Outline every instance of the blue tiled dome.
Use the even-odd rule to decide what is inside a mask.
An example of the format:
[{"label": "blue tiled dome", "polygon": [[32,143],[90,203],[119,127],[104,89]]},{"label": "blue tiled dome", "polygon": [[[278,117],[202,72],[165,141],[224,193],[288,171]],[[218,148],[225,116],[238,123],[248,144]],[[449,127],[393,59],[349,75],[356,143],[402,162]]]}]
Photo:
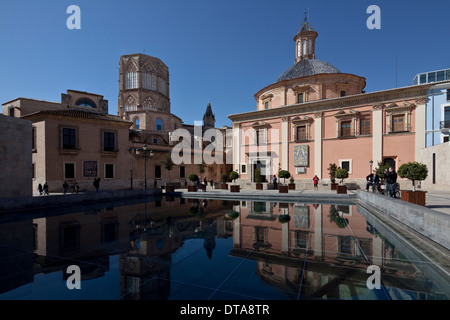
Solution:
[{"label": "blue tiled dome", "polygon": [[341,73],[337,68],[330,64],[326,62],[320,60],[314,59],[304,59],[299,61],[287,70],[279,77],[277,81],[289,80],[307,76],[311,76],[316,74],[331,73]]}]

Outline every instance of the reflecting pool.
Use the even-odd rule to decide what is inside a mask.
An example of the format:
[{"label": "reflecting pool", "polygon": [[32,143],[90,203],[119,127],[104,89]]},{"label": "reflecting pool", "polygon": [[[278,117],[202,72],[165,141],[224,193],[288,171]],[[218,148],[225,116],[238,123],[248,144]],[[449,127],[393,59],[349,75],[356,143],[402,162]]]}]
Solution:
[{"label": "reflecting pool", "polygon": [[[49,212],[39,211],[0,218],[0,299],[75,300],[79,299],[118,300],[308,300],[316,299],[405,300],[447,300],[449,296],[449,278],[432,263],[424,259],[393,232],[357,204],[314,204],[275,202],[235,201],[212,199],[163,198],[141,202],[108,204],[75,208]],[[80,279],[70,270],[69,266],[78,266]],[[78,282],[80,289],[68,289]]]}]

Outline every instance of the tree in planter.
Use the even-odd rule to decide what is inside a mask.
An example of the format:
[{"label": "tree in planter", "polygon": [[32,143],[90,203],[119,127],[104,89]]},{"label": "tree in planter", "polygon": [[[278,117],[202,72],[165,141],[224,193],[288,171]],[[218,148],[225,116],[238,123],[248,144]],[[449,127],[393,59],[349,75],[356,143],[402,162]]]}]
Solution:
[{"label": "tree in planter", "polygon": [[221,176],[222,184],[226,184],[227,180],[227,176],[224,172]]},{"label": "tree in planter", "polygon": [[341,180],[340,184],[343,185],[343,180],[347,178],[348,178],[348,172],[347,170],[342,168],[338,168],[336,171],[336,178],[341,179]]},{"label": "tree in planter", "polygon": [[169,171],[169,178],[168,182],[170,183],[170,172],[174,167],[175,164],[174,163],[172,160],[171,155],[171,153],[166,153],[161,163],[165,169]]},{"label": "tree in planter", "polygon": [[409,162],[401,165],[398,170],[398,175],[402,178],[406,178],[412,181],[412,186],[414,192],[415,190],[415,181],[422,181],[426,179],[428,175],[428,170],[426,165],[421,163],[415,162]]},{"label": "tree in planter", "polygon": [[257,168],[259,169],[256,169],[254,175],[255,173],[255,183],[262,183],[263,179],[263,176],[261,174],[261,169]]},{"label": "tree in planter", "polygon": [[390,166],[388,163],[383,163],[379,161],[375,170],[380,179],[380,182],[383,183],[385,182],[385,177],[384,175],[386,170],[388,170]]},{"label": "tree in planter", "polygon": [[291,176],[290,173],[286,170],[280,170],[278,174],[278,176],[280,179],[283,178],[283,182],[285,185],[285,179],[291,178],[289,177]]},{"label": "tree in planter", "polygon": [[198,175],[194,174],[190,174],[188,177],[189,180],[192,181],[193,185],[195,185],[195,184],[198,180],[199,179]]},{"label": "tree in planter", "polygon": [[235,180],[239,178],[239,174],[235,171],[231,171],[233,172],[230,172],[229,176],[230,180],[232,180],[235,184]]},{"label": "tree in planter", "polygon": [[337,165],[335,163],[331,163],[328,168],[327,170],[329,171],[329,175],[331,183],[335,183],[336,181],[336,172],[338,169]]}]

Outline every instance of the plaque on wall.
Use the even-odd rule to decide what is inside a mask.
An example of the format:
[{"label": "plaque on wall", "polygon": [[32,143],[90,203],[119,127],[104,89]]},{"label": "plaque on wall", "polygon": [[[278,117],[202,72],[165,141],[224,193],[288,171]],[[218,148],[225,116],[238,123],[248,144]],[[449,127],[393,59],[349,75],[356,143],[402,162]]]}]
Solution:
[{"label": "plaque on wall", "polygon": [[98,166],[97,161],[84,161],[83,164],[83,177],[90,178],[96,178],[98,175]]},{"label": "plaque on wall", "polygon": [[294,146],[294,166],[297,167],[307,167],[309,163],[309,146],[307,145],[297,145],[299,146]]}]

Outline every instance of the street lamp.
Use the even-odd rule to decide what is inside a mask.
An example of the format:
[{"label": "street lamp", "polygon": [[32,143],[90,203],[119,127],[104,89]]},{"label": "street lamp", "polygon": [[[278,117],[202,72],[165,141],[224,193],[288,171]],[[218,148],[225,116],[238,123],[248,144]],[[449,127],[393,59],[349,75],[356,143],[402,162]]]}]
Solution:
[{"label": "street lamp", "polygon": [[136,150],[136,154],[139,155],[140,155],[141,151],[143,153],[142,157],[144,158],[144,189],[147,189],[147,182],[146,165],[148,157],[153,157],[154,153],[153,154],[153,150],[148,150],[146,143],[141,150],[138,148],[134,150]]},{"label": "street lamp", "polygon": [[373,160],[370,160],[369,162],[370,168],[370,172],[368,173],[372,173]]}]

